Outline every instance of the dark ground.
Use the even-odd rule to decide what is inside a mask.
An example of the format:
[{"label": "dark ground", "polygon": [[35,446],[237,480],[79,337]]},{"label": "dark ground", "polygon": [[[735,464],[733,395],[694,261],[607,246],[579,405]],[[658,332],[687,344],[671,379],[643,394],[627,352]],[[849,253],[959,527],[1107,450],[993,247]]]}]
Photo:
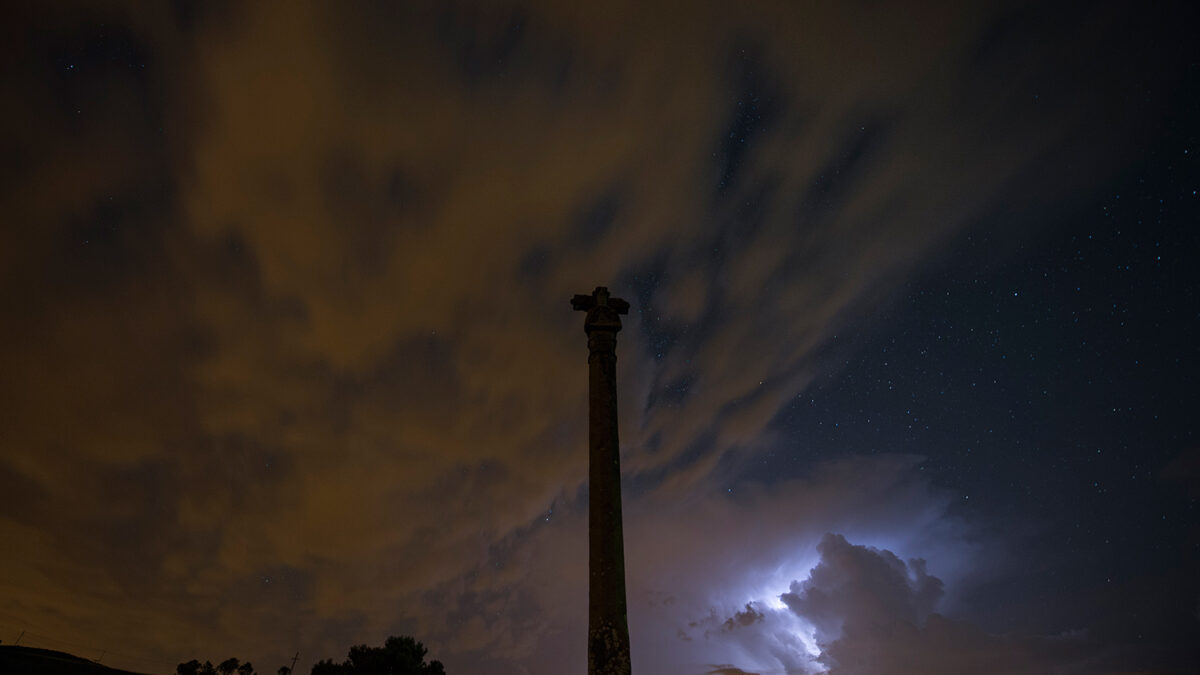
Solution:
[{"label": "dark ground", "polygon": [[86,659],[62,652],[44,649],[3,644],[0,648],[0,673],[7,675],[141,675],[128,671],[111,668]]}]

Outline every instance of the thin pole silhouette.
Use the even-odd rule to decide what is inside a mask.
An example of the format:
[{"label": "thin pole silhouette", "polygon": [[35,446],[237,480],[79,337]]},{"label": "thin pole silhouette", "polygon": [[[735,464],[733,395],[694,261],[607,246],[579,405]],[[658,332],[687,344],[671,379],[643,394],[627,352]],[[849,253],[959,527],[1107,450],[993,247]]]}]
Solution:
[{"label": "thin pole silhouette", "polygon": [[588,338],[589,362],[589,596],[588,675],[630,675],[631,669],[624,562],[616,382],[616,334],[621,328],[620,314],[628,314],[629,302],[610,296],[607,287],[596,287],[591,295],[574,295],[572,305],[575,310],[587,312],[584,328]]}]

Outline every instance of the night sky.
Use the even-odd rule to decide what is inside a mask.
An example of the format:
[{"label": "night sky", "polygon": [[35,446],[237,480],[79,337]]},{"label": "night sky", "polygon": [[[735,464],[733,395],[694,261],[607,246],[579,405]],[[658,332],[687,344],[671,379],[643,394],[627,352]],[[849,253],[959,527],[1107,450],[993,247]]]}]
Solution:
[{"label": "night sky", "polygon": [[31,3],[1,21],[0,201],[0,640],[62,650],[140,672],[169,674],[180,661],[241,657],[269,675],[300,651],[297,670],[400,633],[421,639],[452,674],[549,675],[586,669],[587,346],[571,296],[604,284],[632,304],[617,345],[630,635],[634,673],[1091,673],[1200,671],[1200,160],[1200,15],[1185,3],[882,3],[854,0],[813,6],[796,2],[697,3]]}]

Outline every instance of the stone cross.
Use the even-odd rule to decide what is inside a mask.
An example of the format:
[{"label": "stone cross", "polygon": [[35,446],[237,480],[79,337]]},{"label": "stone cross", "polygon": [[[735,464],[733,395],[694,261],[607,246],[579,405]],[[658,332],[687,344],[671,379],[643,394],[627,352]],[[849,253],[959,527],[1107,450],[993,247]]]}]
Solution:
[{"label": "stone cross", "polygon": [[616,385],[616,334],[621,328],[620,314],[628,314],[629,302],[609,296],[608,288],[600,286],[590,295],[575,295],[572,299],[573,309],[587,312],[584,326],[589,350],[589,583],[588,675],[630,675],[631,668],[625,584]]}]

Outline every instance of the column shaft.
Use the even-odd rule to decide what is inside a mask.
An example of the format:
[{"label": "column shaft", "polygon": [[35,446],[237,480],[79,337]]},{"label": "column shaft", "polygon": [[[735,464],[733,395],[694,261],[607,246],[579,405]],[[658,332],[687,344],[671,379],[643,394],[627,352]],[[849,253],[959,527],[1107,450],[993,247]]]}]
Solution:
[{"label": "column shaft", "polygon": [[627,675],[631,673],[624,562],[616,384],[615,331],[593,328],[589,333],[589,628],[588,675]]}]

